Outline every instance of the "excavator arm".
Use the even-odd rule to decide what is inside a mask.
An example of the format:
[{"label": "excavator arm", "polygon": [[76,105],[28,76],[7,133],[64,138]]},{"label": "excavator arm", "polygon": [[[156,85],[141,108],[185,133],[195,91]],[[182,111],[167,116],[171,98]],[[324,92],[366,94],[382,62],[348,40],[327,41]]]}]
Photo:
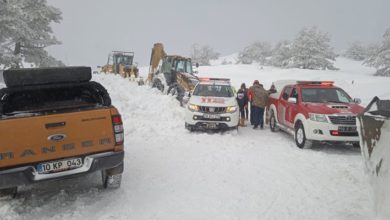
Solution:
[{"label": "excavator arm", "polygon": [[158,66],[160,62],[166,55],[164,48],[162,43],[155,43],[153,48],[152,49],[149,72],[147,81],[150,82],[152,82],[153,77],[154,77],[158,70]]}]

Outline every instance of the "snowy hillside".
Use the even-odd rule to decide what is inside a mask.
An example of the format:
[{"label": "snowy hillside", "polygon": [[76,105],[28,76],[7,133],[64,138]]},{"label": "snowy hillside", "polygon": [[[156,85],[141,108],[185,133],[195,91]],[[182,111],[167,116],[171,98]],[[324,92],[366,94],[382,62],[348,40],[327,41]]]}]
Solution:
[{"label": "snowy hillside", "polygon": [[[96,174],[80,178],[23,187],[17,199],[0,199],[0,219],[12,220],[17,219],[175,219],[349,219],[372,219],[373,214],[370,196],[370,187],[363,171],[362,159],[359,150],[350,146],[339,145],[335,146],[328,145],[316,146],[310,150],[301,150],[296,147],[292,137],[281,132],[273,133],[268,130],[254,130],[249,127],[240,129],[239,134],[228,133],[222,134],[190,133],[184,129],[184,111],[173,97],[161,94],[157,90],[144,86],[139,87],[134,83],[112,75],[94,75],[94,80],[100,82],[108,89],[114,104],[122,114],[125,128],[125,169],[121,188],[117,190],[103,190],[100,185],[100,176]],[[336,72],[300,70],[296,69],[284,70],[268,67],[261,69],[255,65],[219,65],[207,67],[201,67],[199,75],[210,76],[231,77],[236,87],[242,82],[250,83],[257,78],[268,87],[272,81],[279,79],[321,79],[334,80],[354,96],[363,98],[366,103],[373,95],[390,96],[388,87],[390,79],[369,76],[374,71],[348,60],[340,59],[335,65],[342,69]],[[141,68],[141,72],[146,78],[147,68]]]},{"label": "snowy hillside", "polygon": [[249,65],[216,65],[224,59],[229,60],[235,60],[236,54],[233,55],[225,57],[218,60],[213,64],[217,66],[210,66],[200,67],[199,72],[200,77],[201,76],[230,77],[237,89],[243,81],[247,86],[252,84],[253,80],[258,79],[267,88],[269,88],[273,81],[283,79],[310,80],[328,80],[335,81],[335,84],[345,90],[354,98],[362,98],[363,104],[367,104],[374,96],[378,96],[381,98],[390,98],[390,90],[388,86],[390,85],[390,77],[372,77],[376,70],[362,65],[361,62],[355,61],[340,57],[335,61],[335,66],[341,70],[337,71],[330,71],[294,69],[283,69],[267,66],[261,67],[257,64]]}]

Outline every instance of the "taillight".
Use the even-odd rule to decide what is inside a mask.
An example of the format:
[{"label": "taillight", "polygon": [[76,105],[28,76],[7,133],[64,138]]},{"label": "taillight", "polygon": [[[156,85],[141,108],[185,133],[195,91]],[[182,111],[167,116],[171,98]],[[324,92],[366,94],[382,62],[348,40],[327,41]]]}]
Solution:
[{"label": "taillight", "polygon": [[115,139],[115,145],[123,145],[124,141],[124,134],[123,123],[120,115],[114,115],[112,118],[113,127]]}]

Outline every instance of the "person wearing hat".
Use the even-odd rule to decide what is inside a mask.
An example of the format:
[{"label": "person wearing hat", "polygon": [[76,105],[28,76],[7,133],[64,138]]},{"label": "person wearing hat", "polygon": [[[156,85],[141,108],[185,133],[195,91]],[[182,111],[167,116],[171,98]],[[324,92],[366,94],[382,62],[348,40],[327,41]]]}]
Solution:
[{"label": "person wearing hat", "polygon": [[248,102],[248,98],[245,86],[245,83],[242,83],[240,88],[237,92],[237,96],[236,98],[238,103],[240,114],[240,121],[239,125],[243,127],[245,127],[245,109],[247,109]]},{"label": "person wearing hat", "polygon": [[256,129],[260,126],[262,130],[264,126],[264,110],[267,104],[268,100],[269,93],[268,91],[264,89],[262,84],[260,84],[258,80],[254,80],[254,84],[252,87],[252,103],[253,115],[253,123],[254,127],[252,128]]}]

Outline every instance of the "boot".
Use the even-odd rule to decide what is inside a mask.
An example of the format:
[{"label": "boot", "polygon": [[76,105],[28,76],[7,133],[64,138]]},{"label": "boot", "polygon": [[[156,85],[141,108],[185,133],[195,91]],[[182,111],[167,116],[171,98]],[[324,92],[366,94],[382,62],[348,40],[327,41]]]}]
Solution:
[{"label": "boot", "polygon": [[246,127],[245,122],[245,118],[240,118],[240,126],[242,127]]}]

